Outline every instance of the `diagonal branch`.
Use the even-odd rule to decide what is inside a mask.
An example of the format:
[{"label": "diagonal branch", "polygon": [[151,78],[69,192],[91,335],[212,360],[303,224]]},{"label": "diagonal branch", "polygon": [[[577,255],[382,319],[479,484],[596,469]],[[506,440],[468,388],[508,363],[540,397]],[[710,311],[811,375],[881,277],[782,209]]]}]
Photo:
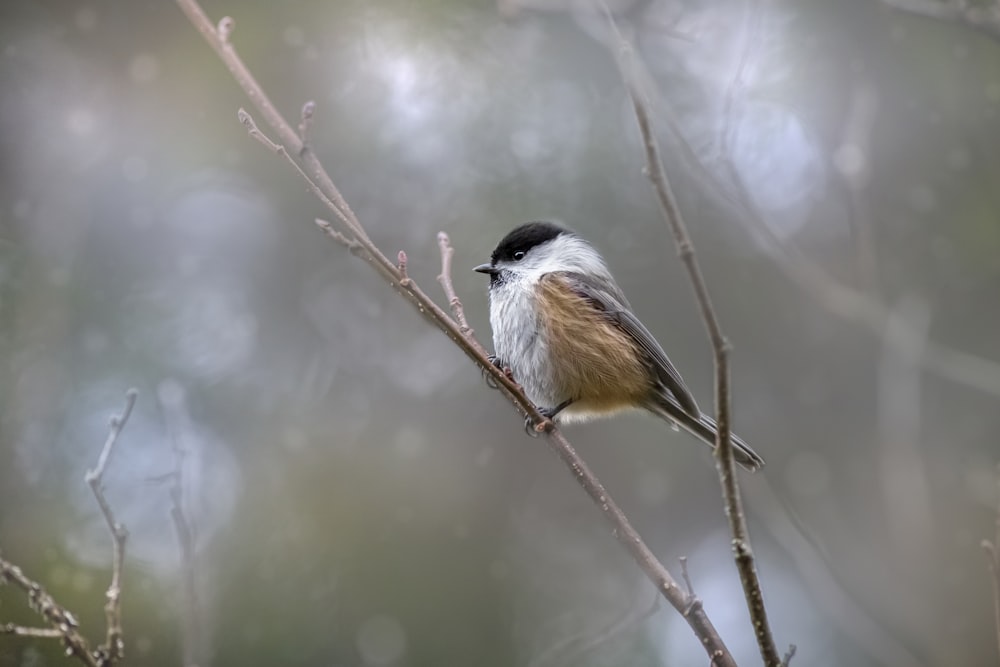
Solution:
[{"label": "diagonal branch", "polygon": [[[340,222],[339,229],[329,222],[317,220],[317,224],[330,236],[369,263],[427,319],[451,338],[460,349],[479,366],[517,408],[529,418],[537,431],[548,433],[548,443],[570,469],[581,486],[601,509],[613,532],[657,589],[684,618],[695,633],[714,665],[721,667],[735,667],[735,662],[704,610],[699,608],[685,615],[684,611],[690,607],[689,596],[652,552],[598,479],[554,424],[542,415],[513,380],[490,362],[483,348],[464,327],[437,305],[412,278],[407,276],[374,245],[318,160],[293,127],[282,117],[229,42],[233,27],[233,20],[225,17],[216,28],[195,0],[175,0],[187,17],[209,43],[277,135],[280,143],[262,140],[262,134],[245,111],[239,116],[252,135],[292,164],[314,193],[330,208]],[[311,121],[314,109],[310,109],[309,116]]]},{"label": "diagonal branch", "polygon": [[732,548],[760,652],[766,667],[779,667],[782,663],[769,624],[752,549],[734,464],[732,448],[729,355],[731,347],[723,333],[698,262],[693,245],[674,193],[667,178],[650,118],[649,106],[632,73],[630,58],[631,48],[621,35],[607,7],[603,5],[609,22],[619,44],[618,63],[631,100],[645,152],[646,172],[656,195],[662,214],[673,236],[677,252],[687,271],[703,321],[712,345],[715,365],[715,394],[717,430],[715,455],[732,539]]}]

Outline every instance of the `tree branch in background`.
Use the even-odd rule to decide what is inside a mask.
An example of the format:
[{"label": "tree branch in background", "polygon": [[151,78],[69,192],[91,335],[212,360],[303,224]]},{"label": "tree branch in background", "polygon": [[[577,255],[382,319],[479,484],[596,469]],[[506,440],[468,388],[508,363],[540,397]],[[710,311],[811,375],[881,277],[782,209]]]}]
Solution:
[{"label": "tree branch in background", "polygon": [[619,45],[617,61],[631,100],[645,152],[647,175],[655,192],[663,217],[672,233],[678,254],[686,269],[713,349],[715,368],[715,397],[717,430],[715,455],[731,534],[734,556],[761,656],[766,667],[779,667],[782,663],[770,627],[754,558],[733,459],[731,433],[729,353],[731,348],[723,333],[698,262],[693,245],[674,193],[667,178],[651,123],[649,107],[632,74],[629,57],[632,48],[623,39],[607,6],[603,5],[608,19]]},{"label": "tree branch in background", "polygon": [[[574,474],[578,482],[601,509],[613,532],[657,589],[684,618],[695,633],[715,667],[735,667],[735,662],[703,608],[690,610],[689,595],[680,588],[672,575],[655,556],[592,471],[552,422],[541,415],[515,382],[491,363],[483,348],[462,325],[446,313],[410,278],[404,275],[373,243],[321,164],[293,127],[282,117],[229,42],[234,24],[231,18],[222,18],[217,27],[213,25],[196,0],[176,0],[185,15],[209,43],[277,135],[279,143],[261,141],[286,159],[306,181],[309,187],[340,220],[339,229],[329,222],[317,220],[317,224],[332,238],[369,263],[429,321],[448,335],[463,352],[479,366],[516,407],[530,419],[537,431],[548,433],[547,442]],[[260,139],[263,135],[245,111],[239,117],[254,137]],[[312,107],[308,116],[311,122],[313,113]]]},{"label": "tree branch in background", "polygon": [[981,545],[987,556],[990,571],[992,578],[996,632],[998,648],[998,655],[1000,655],[1000,466],[997,466],[997,509],[994,541],[983,540]]},{"label": "tree branch in background", "polygon": [[184,389],[177,382],[166,380],[158,386],[157,396],[173,454],[174,468],[161,478],[169,483],[168,491],[171,503],[170,514],[180,553],[181,603],[180,631],[181,635],[181,655],[183,667],[194,667],[203,663],[202,622],[202,612],[198,594],[195,541],[195,532],[185,510],[184,495],[184,467],[188,449],[185,445],[186,424],[189,423]]},{"label": "tree branch in background", "polygon": [[995,40],[1000,40],[1000,4],[994,2],[990,4],[970,2],[966,0],[881,0],[883,4],[894,10],[936,20],[942,20],[956,23],[979,31]]},{"label": "tree branch in background", "polygon": [[20,568],[0,556],[0,584],[11,583],[21,589],[28,595],[30,607],[50,624],[52,628],[33,628],[12,624],[0,625],[0,635],[11,635],[61,639],[68,655],[76,658],[89,667],[112,667],[124,658],[124,643],[121,622],[121,582],[127,532],[124,526],[115,520],[113,512],[103,493],[103,477],[120,434],[130,416],[137,397],[137,389],[131,388],[126,393],[126,403],[122,413],[111,417],[108,435],[95,467],[87,472],[85,478],[92,490],[111,533],[114,546],[111,583],[106,593],[107,601],[105,608],[107,626],[105,642],[92,651],[87,641],[79,632],[79,625],[74,615],[60,605],[36,582],[27,577]]}]

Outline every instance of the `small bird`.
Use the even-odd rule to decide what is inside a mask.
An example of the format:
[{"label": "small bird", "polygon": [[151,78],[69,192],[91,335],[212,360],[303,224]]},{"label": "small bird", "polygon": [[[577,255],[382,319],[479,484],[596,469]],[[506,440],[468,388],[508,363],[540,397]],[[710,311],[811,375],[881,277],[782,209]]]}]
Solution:
[{"label": "small bird", "polygon": [[[657,341],[636,316],[597,250],[574,232],[552,222],[528,222],[513,229],[496,246],[489,262],[473,269],[490,276],[490,317],[495,349],[494,364],[507,369],[544,416],[566,422],[589,420],[633,409],[643,409],[684,428],[714,448],[717,424],[700,410],[690,390]],[[734,433],[732,440],[734,459],[751,472],[763,466],[764,460]]]}]

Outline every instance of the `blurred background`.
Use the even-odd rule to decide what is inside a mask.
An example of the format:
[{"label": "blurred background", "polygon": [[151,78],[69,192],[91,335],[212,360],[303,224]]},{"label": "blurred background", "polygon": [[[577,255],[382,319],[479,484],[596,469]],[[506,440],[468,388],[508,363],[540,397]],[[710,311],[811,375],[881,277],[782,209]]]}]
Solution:
[{"label": "blurred background", "polygon": [[[520,417],[459,351],[366,266],[320,233],[311,221],[328,214],[285,163],[248,138],[235,116],[246,96],[172,1],[39,1],[0,8],[0,549],[73,611],[96,644],[112,554],[107,532],[84,478],[130,385],[141,393],[104,480],[110,500],[131,533],[125,570],[124,619],[129,664],[438,665],[705,665],[705,655],[681,617],[661,604],[588,498],[542,441],[524,436]],[[986,665],[997,661],[990,578],[979,542],[993,537],[996,509],[1000,382],[1000,40],[988,31],[895,11],[876,1],[617,0],[611,7],[635,50],[633,67],[648,92],[666,160],[733,353],[735,429],[769,461],[762,473],[742,476],[754,546],[778,646],[798,645],[795,665]],[[528,219],[556,219],[574,228],[602,250],[639,315],[673,358],[704,407],[712,403],[712,355],[692,294],[644,175],[639,133],[609,46],[607,25],[588,4],[555,0],[366,0],[255,2],[205,2],[210,17],[234,16],[233,43],[288,119],[315,99],[311,144],[374,239],[390,257],[405,248],[411,276],[439,297],[437,231],[448,231],[456,248],[454,282],[481,341],[490,346],[485,278],[471,272],[509,228]],[[740,664],[760,663],[732,558],[716,474],[707,447],[637,414],[566,431],[668,568],[686,556],[696,591]],[[66,664],[55,643],[0,636],[0,666]],[[170,515],[176,471],[182,471],[182,506],[194,535],[193,563],[186,567]],[[39,625],[18,590],[0,588],[0,621]]]}]

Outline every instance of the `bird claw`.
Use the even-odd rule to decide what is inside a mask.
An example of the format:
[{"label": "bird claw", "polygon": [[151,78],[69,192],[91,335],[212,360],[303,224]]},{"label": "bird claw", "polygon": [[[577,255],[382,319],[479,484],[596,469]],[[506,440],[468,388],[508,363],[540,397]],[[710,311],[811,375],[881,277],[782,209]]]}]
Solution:
[{"label": "bird claw", "polygon": [[[492,389],[498,389],[499,387],[496,381],[488,371],[484,368],[482,372],[485,381],[488,387]],[[502,371],[503,371],[503,363],[496,355],[488,355],[487,360],[494,366]]]},{"label": "bird claw", "polygon": [[536,438],[542,433],[546,433],[555,428],[554,418],[561,410],[566,405],[562,405],[556,408],[535,407],[537,411],[541,416],[543,420],[536,422],[530,414],[526,416],[524,424],[526,433],[531,437]]}]

